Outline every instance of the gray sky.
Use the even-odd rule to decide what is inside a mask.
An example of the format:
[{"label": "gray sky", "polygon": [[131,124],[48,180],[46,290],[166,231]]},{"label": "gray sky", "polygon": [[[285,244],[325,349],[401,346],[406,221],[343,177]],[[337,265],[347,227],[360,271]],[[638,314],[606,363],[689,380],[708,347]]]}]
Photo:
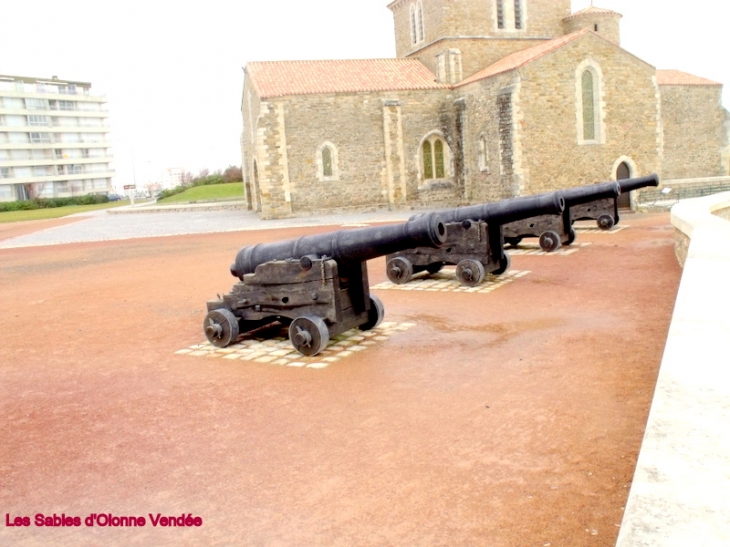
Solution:
[{"label": "gray sky", "polygon": [[[387,9],[388,0],[174,0],[3,0],[0,39],[0,74],[68,79],[91,82],[96,92],[107,94],[117,174],[115,185],[129,184],[134,177],[139,185],[156,178],[166,167],[182,167],[196,174],[202,167],[214,170],[240,164],[239,140],[241,129],[240,102],[243,78],[242,67],[251,60],[382,58],[395,56],[391,11]],[[723,104],[730,109],[730,2],[726,0],[595,0],[596,6],[621,12],[622,47],[658,68],[681,70],[725,84]],[[572,0],[573,12],[589,6],[591,0]]]}]

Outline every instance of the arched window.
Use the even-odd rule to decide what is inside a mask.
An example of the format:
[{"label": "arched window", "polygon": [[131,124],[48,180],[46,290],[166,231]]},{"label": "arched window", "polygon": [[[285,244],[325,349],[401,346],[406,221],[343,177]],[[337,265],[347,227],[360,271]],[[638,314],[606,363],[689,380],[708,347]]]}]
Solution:
[{"label": "arched window", "polygon": [[316,159],[317,171],[318,179],[322,181],[339,179],[338,156],[337,148],[330,142],[323,142],[318,149]]},{"label": "arched window", "polygon": [[410,16],[411,38],[413,44],[422,42],[424,39],[423,12],[420,0],[410,5]]},{"label": "arched window", "polygon": [[605,129],[602,108],[602,72],[599,65],[591,60],[586,60],[578,66],[575,73],[577,134],[579,144],[603,144]]},{"label": "arched window", "polygon": [[328,147],[324,147],[322,150],[322,171],[324,177],[333,177],[332,154],[332,150]]},{"label": "arched window", "polygon": [[448,146],[439,134],[433,134],[424,140],[421,146],[422,175],[424,180],[435,179],[442,179],[448,176],[450,169],[449,163],[450,159]]},{"label": "arched window", "polygon": [[591,70],[585,70],[582,75],[581,80],[581,86],[583,125],[583,140],[595,140],[596,136],[595,104],[594,87],[594,79]]},{"label": "arched window", "polygon": [[418,40],[417,32],[416,27],[416,10],[415,5],[411,4],[410,9],[410,20],[411,36],[412,44],[416,44]]},{"label": "arched window", "polygon": [[479,139],[479,150],[478,155],[479,167],[480,171],[487,172],[489,171],[488,145],[486,135],[482,134]]}]

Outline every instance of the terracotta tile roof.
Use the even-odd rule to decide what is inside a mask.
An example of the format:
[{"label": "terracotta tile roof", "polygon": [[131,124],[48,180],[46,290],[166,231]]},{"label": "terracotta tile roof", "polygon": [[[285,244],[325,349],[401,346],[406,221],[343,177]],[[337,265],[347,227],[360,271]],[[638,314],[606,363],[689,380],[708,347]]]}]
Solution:
[{"label": "terracotta tile roof", "polygon": [[720,86],[723,84],[677,70],[657,70],[656,72],[658,85],[692,85],[715,86]]},{"label": "terracotta tile roof", "polygon": [[538,58],[557,49],[570,42],[592,31],[588,27],[580,30],[540,44],[530,48],[516,52],[496,62],[482,70],[467,78],[454,87],[458,87],[521,67]]},{"label": "terracotta tile roof", "polygon": [[590,6],[571,15],[562,20],[566,21],[576,17],[584,15],[619,15],[619,17],[623,17],[620,14],[614,11],[596,7]]},{"label": "terracotta tile roof", "polygon": [[293,95],[379,91],[446,89],[448,85],[437,83],[434,74],[419,61],[414,59],[364,59],[358,60],[279,61],[247,63],[246,70],[260,98],[269,98]]}]

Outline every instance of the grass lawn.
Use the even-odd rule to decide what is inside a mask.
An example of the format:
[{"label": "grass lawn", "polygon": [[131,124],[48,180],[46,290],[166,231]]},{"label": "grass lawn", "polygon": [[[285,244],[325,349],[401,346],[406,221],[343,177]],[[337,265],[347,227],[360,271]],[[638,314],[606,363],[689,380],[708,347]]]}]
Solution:
[{"label": "grass lawn", "polygon": [[64,217],[73,214],[102,209],[106,209],[130,204],[128,200],[89,205],[80,205],[30,210],[0,212],[0,223],[34,220],[51,219]]},{"label": "grass lawn", "polygon": [[230,199],[244,199],[243,186],[242,182],[236,182],[232,183],[206,185],[193,187],[183,192],[158,201],[157,204],[168,204],[186,202],[215,200]]}]

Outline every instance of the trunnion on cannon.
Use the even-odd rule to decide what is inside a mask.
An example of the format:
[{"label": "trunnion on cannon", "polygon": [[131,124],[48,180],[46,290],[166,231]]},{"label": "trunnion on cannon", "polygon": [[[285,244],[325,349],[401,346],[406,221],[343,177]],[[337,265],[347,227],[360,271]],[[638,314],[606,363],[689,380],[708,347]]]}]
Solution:
[{"label": "trunnion on cannon", "polygon": [[386,259],[386,273],[392,282],[398,284],[408,283],[413,275],[425,271],[432,275],[441,270],[444,265],[456,265],[455,276],[460,283],[469,286],[479,285],[488,272],[499,276],[510,268],[510,257],[504,250],[504,241],[502,227],[505,223],[542,214],[557,214],[562,212],[566,206],[563,199],[557,192],[507,199],[499,202],[457,208],[438,212],[446,221],[446,244],[439,249],[417,248],[389,254]]},{"label": "trunnion on cannon", "polygon": [[330,337],[354,328],[369,330],[378,325],[384,317],[384,309],[380,300],[369,292],[366,260],[401,249],[419,245],[436,247],[445,243],[446,229],[438,214],[428,214],[401,224],[338,231],[267,244],[245,247],[238,252],[230,272],[239,279],[230,292],[217,300],[209,300],[203,326],[207,339],[214,345],[224,347],[234,342],[241,332],[253,331],[269,325],[288,326],[289,339],[296,350],[305,355],[315,355],[328,345]]}]

